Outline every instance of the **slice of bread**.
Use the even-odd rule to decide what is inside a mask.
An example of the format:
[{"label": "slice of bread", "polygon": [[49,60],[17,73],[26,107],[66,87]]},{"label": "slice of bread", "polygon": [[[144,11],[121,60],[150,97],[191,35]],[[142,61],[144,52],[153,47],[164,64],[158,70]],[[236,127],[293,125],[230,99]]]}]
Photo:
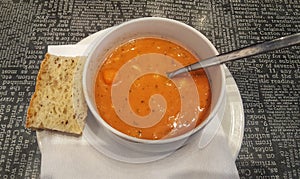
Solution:
[{"label": "slice of bread", "polygon": [[84,57],[65,57],[46,54],[39,71],[37,78],[35,91],[31,99],[27,113],[26,126],[27,128],[40,129],[48,129],[77,134],[82,134],[82,133],[87,115],[87,108],[83,94],[82,87],[82,74],[83,68],[86,58]]}]

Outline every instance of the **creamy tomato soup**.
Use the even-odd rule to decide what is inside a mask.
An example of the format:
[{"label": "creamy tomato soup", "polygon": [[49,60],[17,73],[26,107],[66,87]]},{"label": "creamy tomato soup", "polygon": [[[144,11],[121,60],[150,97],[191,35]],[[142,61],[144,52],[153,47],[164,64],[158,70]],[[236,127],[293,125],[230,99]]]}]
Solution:
[{"label": "creamy tomato soup", "polygon": [[[107,57],[98,72],[95,84],[95,100],[100,116],[110,125],[117,130],[128,135],[139,138],[153,140],[176,136],[192,129],[200,124],[208,116],[210,109],[211,93],[208,79],[204,70],[202,69],[190,73],[190,77],[197,94],[195,98],[189,99],[188,96],[191,93],[189,88],[193,88],[185,78],[180,76],[173,79],[168,79],[162,71],[167,70],[171,71],[177,68],[176,63],[180,64],[184,66],[198,61],[198,59],[187,50],[176,43],[164,39],[148,37],[150,38],[138,38],[121,45],[112,51]],[[157,121],[152,126],[140,125],[138,120],[134,119],[130,122],[126,122],[123,117],[129,116],[142,117],[139,120]],[[130,77],[133,76],[135,71],[140,72],[145,70],[138,65],[134,65],[143,60],[145,60],[147,70],[139,76],[133,79],[131,83],[127,82]],[[120,81],[116,80],[116,75],[124,69],[126,65],[133,71],[127,70],[128,76],[123,75],[124,79]],[[156,93],[163,97],[162,101],[153,97]],[[192,111],[181,111],[187,109],[181,107],[186,104]],[[151,63],[152,58],[159,59],[159,61]],[[190,113],[195,113],[197,117],[189,117]],[[156,117],[151,117],[150,113],[157,113]],[[184,92],[180,89],[185,87],[189,89]],[[128,83],[128,88],[125,88],[123,83]],[[155,70],[161,70],[162,72],[156,74]],[[113,88],[117,89],[113,94]],[[157,106],[153,109],[151,105]],[[117,97],[112,96],[116,93]],[[173,65],[172,69],[168,67]],[[132,112],[128,111],[129,107]],[[161,102],[166,104],[160,104]]]}]

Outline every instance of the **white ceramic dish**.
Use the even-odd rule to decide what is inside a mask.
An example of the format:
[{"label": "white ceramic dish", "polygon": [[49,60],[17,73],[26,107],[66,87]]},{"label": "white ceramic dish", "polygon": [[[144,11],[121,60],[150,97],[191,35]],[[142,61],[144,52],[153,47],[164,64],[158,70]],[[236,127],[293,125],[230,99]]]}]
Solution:
[{"label": "white ceramic dish", "polygon": [[133,150],[144,152],[155,152],[153,153],[169,152],[175,150],[185,144],[189,137],[199,131],[209,123],[221,109],[221,103],[225,94],[225,75],[222,66],[215,66],[207,68],[206,72],[210,81],[212,95],[211,106],[211,111],[209,115],[201,124],[191,131],[176,137],[158,140],[151,140],[139,139],[127,135],[113,128],[102,119],[98,113],[94,99],[94,88],[95,78],[99,68],[106,56],[109,49],[113,49],[119,45],[129,40],[141,37],[153,36],[165,38],[180,44],[189,50],[200,59],[206,58],[217,54],[217,51],[208,39],[198,31],[185,24],[173,20],[162,18],[152,17],[154,18],[144,18],[132,20],[124,23],[114,28],[102,36],[95,39],[95,43],[90,46],[91,51],[89,53],[83,74],[83,90],[89,109],[96,119],[95,121],[105,129],[108,133],[112,133],[112,139],[125,146]]},{"label": "white ceramic dish", "polygon": [[[224,69],[226,76],[226,98],[225,111],[222,122],[222,126],[224,131],[231,154],[236,159],[240,149],[242,142],[244,130],[244,115],[243,106],[239,91],[237,86],[232,76],[225,65]],[[97,144],[88,142],[99,152],[110,158],[120,161],[125,161],[133,163],[143,163],[146,161],[156,160],[167,156],[171,153],[152,155],[134,152],[130,151],[130,154],[126,150],[122,150],[122,146],[114,141],[110,140],[110,136],[99,128],[98,131],[93,132],[91,129],[93,128],[90,123],[89,119],[93,117],[91,114],[89,114],[86,127],[84,131],[83,136],[87,141],[97,141]],[[38,131],[36,132],[38,144],[41,151],[42,155],[47,154],[45,148],[56,138],[56,134],[49,131],[43,130],[45,131]],[[87,37],[78,43],[78,45],[87,46],[93,43],[97,37],[101,36],[106,33],[108,29],[106,29],[93,34]],[[69,138],[64,138],[66,137],[61,135],[59,143],[70,143]],[[109,162],[109,160],[99,158],[99,162]],[[79,137],[78,142],[82,141],[83,139]],[[100,133],[101,137],[97,135]],[[88,51],[85,53],[89,53]]]}]

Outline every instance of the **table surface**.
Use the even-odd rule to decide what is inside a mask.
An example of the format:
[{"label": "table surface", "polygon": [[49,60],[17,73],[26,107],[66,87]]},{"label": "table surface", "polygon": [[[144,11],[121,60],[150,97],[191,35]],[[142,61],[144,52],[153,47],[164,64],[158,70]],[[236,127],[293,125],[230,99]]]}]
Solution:
[{"label": "table surface", "polygon": [[[299,32],[300,24],[300,0],[205,0],[201,2],[177,0],[164,0],[148,1],[144,0],[108,1],[76,0],[48,0],[44,1],[32,0],[2,0],[0,4],[0,143],[0,178],[39,178],[41,162],[41,154],[37,144],[36,133],[24,127],[28,105],[35,88],[35,79],[48,45],[74,44],[93,33],[131,19],[153,16],[171,18],[185,23],[200,31],[208,37],[220,53],[225,52],[252,44]],[[226,63],[238,86],[242,97],[245,116],[245,128],[243,142],[236,163],[241,178],[300,178],[300,115],[299,110],[300,72],[300,45],[279,50],[233,62]]]}]

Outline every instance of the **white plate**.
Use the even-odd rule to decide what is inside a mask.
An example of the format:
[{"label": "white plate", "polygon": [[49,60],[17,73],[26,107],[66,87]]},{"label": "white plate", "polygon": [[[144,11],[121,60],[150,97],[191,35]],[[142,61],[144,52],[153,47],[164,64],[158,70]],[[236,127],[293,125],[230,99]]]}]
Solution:
[{"label": "white plate", "polygon": [[[226,76],[226,103],[224,100],[224,110],[225,110],[222,121],[222,126],[225,133],[230,150],[234,158],[236,159],[240,149],[243,137],[244,129],[244,114],[242,102],[239,91],[235,82],[232,76],[226,66],[224,65],[225,72]],[[101,153],[109,157],[117,160],[122,161],[133,163],[142,163],[157,160],[165,157],[171,154],[169,153],[153,154],[136,152],[125,148],[118,143],[114,140],[105,132],[101,126],[94,122],[93,117],[89,112],[86,126],[84,130],[83,135],[88,142]],[[91,35],[79,42],[78,45],[90,45],[94,41],[96,37],[103,35],[107,30],[104,30]],[[37,131],[37,139],[39,143],[39,146],[42,150],[43,144],[41,138],[52,134],[47,132]]]}]

